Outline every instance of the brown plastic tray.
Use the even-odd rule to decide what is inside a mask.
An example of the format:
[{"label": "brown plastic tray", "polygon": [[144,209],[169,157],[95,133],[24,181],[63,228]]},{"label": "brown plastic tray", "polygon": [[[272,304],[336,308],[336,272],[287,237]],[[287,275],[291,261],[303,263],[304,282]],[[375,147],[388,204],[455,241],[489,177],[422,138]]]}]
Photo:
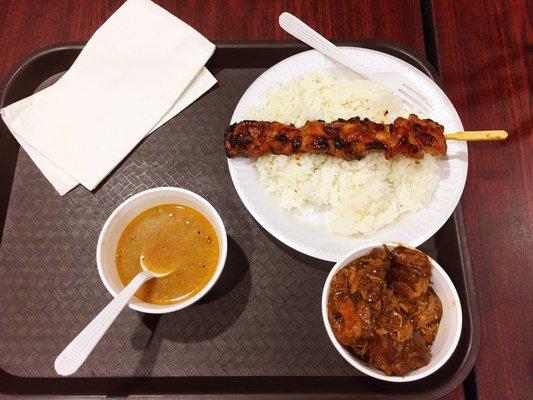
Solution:
[{"label": "brown plastic tray", "polygon": [[[343,360],[331,344],[324,329],[320,309],[321,289],[332,264],[304,256],[286,247],[263,230],[245,209],[231,183],[221,142],[223,132],[242,93],[261,72],[286,57],[307,49],[302,45],[294,43],[220,43],[208,66],[219,83],[199,100],[142,142],[94,192],[79,187],[61,198],[17,144],[2,122],[0,138],[0,271],[0,393],[31,395],[72,395],[183,394],[194,395],[278,397],[304,396],[308,398],[356,395],[360,398],[439,398],[461,384],[474,365],[480,342],[480,325],[460,206],[437,234],[420,247],[446,268],[458,291],[463,307],[463,331],[458,347],[446,365],[429,377],[412,383],[386,383],[362,375]],[[126,198],[142,190],[159,186],[183,186],[204,196],[219,210],[228,230],[229,248],[226,268],[212,292],[199,303],[179,312],[160,316],[124,311],[76,375],[65,379],[54,374],[53,362],[58,353],[111,298],[98,277],[95,264],[95,249],[100,228],[112,210]],[[83,45],[63,45],[44,50],[25,59],[10,77],[0,98],[3,107],[48,85],[72,64]],[[381,50],[406,60],[438,82],[438,76],[428,63],[408,50],[389,43],[372,41],[348,44]]]}]

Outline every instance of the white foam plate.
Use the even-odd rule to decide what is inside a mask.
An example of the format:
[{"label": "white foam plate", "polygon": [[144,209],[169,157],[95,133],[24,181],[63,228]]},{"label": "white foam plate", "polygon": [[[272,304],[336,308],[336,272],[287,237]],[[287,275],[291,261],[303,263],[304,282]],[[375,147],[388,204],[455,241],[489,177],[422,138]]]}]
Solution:
[{"label": "white foam plate", "polygon": [[[335,262],[353,248],[373,242],[398,242],[415,247],[429,239],[443,225],[453,212],[459,201],[463,191],[467,175],[468,155],[466,142],[448,141],[447,158],[438,161],[440,180],[432,201],[424,208],[415,212],[403,214],[395,221],[372,234],[364,236],[359,235],[346,237],[336,235],[328,231],[324,217],[318,213],[305,216],[282,209],[273,195],[268,193],[259,182],[258,173],[251,159],[241,158],[228,159],[229,170],[235,187],[243,203],[256,220],[271,234],[285,244],[300,252],[321,259]],[[429,101],[433,111],[428,117],[442,124],[447,132],[463,131],[463,127],[459,117],[451,102],[437,84],[415,67],[393,56],[373,50],[353,47],[343,47],[342,50],[376,72],[397,71],[407,77],[412,83]],[[342,73],[343,68],[338,66],[316,51],[310,50],[290,57],[273,66],[256,79],[243,95],[238,103],[231,120],[231,124],[247,118],[246,113],[252,108],[260,106],[264,95],[273,85],[289,81],[307,72],[326,69]]]}]

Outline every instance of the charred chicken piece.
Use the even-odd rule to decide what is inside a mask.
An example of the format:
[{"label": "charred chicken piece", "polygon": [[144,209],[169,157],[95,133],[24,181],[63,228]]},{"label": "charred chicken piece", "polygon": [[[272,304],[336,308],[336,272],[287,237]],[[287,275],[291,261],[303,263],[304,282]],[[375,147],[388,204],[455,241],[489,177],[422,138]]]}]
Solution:
[{"label": "charred chicken piece", "polygon": [[224,146],[227,157],[250,157],[255,158],[269,154],[277,154],[288,155],[301,153],[324,154],[349,160],[362,159],[371,151],[383,151],[387,159],[401,153],[408,158],[422,159],[425,153],[438,156],[445,156],[447,149],[443,126],[429,119],[421,119],[412,113],[408,118],[398,118],[391,124],[382,124],[356,117],[347,120],[339,119],[328,124],[321,120],[309,121],[300,128],[278,122],[256,121],[247,120],[231,125],[224,134]]}]

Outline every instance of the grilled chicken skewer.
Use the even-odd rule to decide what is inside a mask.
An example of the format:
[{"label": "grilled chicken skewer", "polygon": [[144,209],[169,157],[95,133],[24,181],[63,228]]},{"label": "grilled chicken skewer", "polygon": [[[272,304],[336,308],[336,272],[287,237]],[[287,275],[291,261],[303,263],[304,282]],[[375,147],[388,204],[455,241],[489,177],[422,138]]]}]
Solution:
[{"label": "grilled chicken skewer", "polygon": [[447,149],[443,126],[429,119],[420,119],[412,113],[408,118],[398,118],[391,124],[381,124],[357,117],[347,120],[339,119],[328,124],[321,120],[309,121],[301,128],[276,122],[254,121],[244,121],[230,126],[226,131],[224,137],[224,147],[228,157],[251,157],[256,158],[270,153],[288,155],[300,153],[326,154],[347,160],[360,159],[364,157],[371,151],[383,151],[386,158],[390,158],[397,154],[402,154],[407,157],[419,159],[423,157],[425,153],[438,156],[445,156]]},{"label": "grilled chicken skewer", "polygon": [[508,136],[507,132],[502,130],[461,132],[444,134],[442,126],[429,119],[422,120],[412,113],[408,119],[398,117],[393,124],[385,125],[356,117],[346,121],[341,119],[328,124],[320,120],[307,122],[302,128],[297,128],[293,125],[285,125],[278,122],[246,121],[231,125],[226,131],[224,146],[228,157],[259,157],[268,153],[289,155],[299,153],[327,154],[349,160],[362,158],[370,151],[383,150],[387,159],[399,153],[412,158],[422,158],[425,153],[441,156],[446,155],[446,140],[484,141],[491,140],[505,140]]}]

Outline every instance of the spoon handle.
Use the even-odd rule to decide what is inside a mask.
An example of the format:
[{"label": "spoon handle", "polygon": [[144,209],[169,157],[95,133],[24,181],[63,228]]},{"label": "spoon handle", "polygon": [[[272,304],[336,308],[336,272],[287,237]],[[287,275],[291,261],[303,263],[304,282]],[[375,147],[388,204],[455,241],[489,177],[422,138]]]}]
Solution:
[{"label": "spoon handle", "polygon": [[83,363],[107,330],[131,298],[144,282],[154,277],[152,273],[148,271],[143,271],[136,276],[85,328],[72,341],[55,360],[55,369],[57,373],[64,376],[74,374]]}]

